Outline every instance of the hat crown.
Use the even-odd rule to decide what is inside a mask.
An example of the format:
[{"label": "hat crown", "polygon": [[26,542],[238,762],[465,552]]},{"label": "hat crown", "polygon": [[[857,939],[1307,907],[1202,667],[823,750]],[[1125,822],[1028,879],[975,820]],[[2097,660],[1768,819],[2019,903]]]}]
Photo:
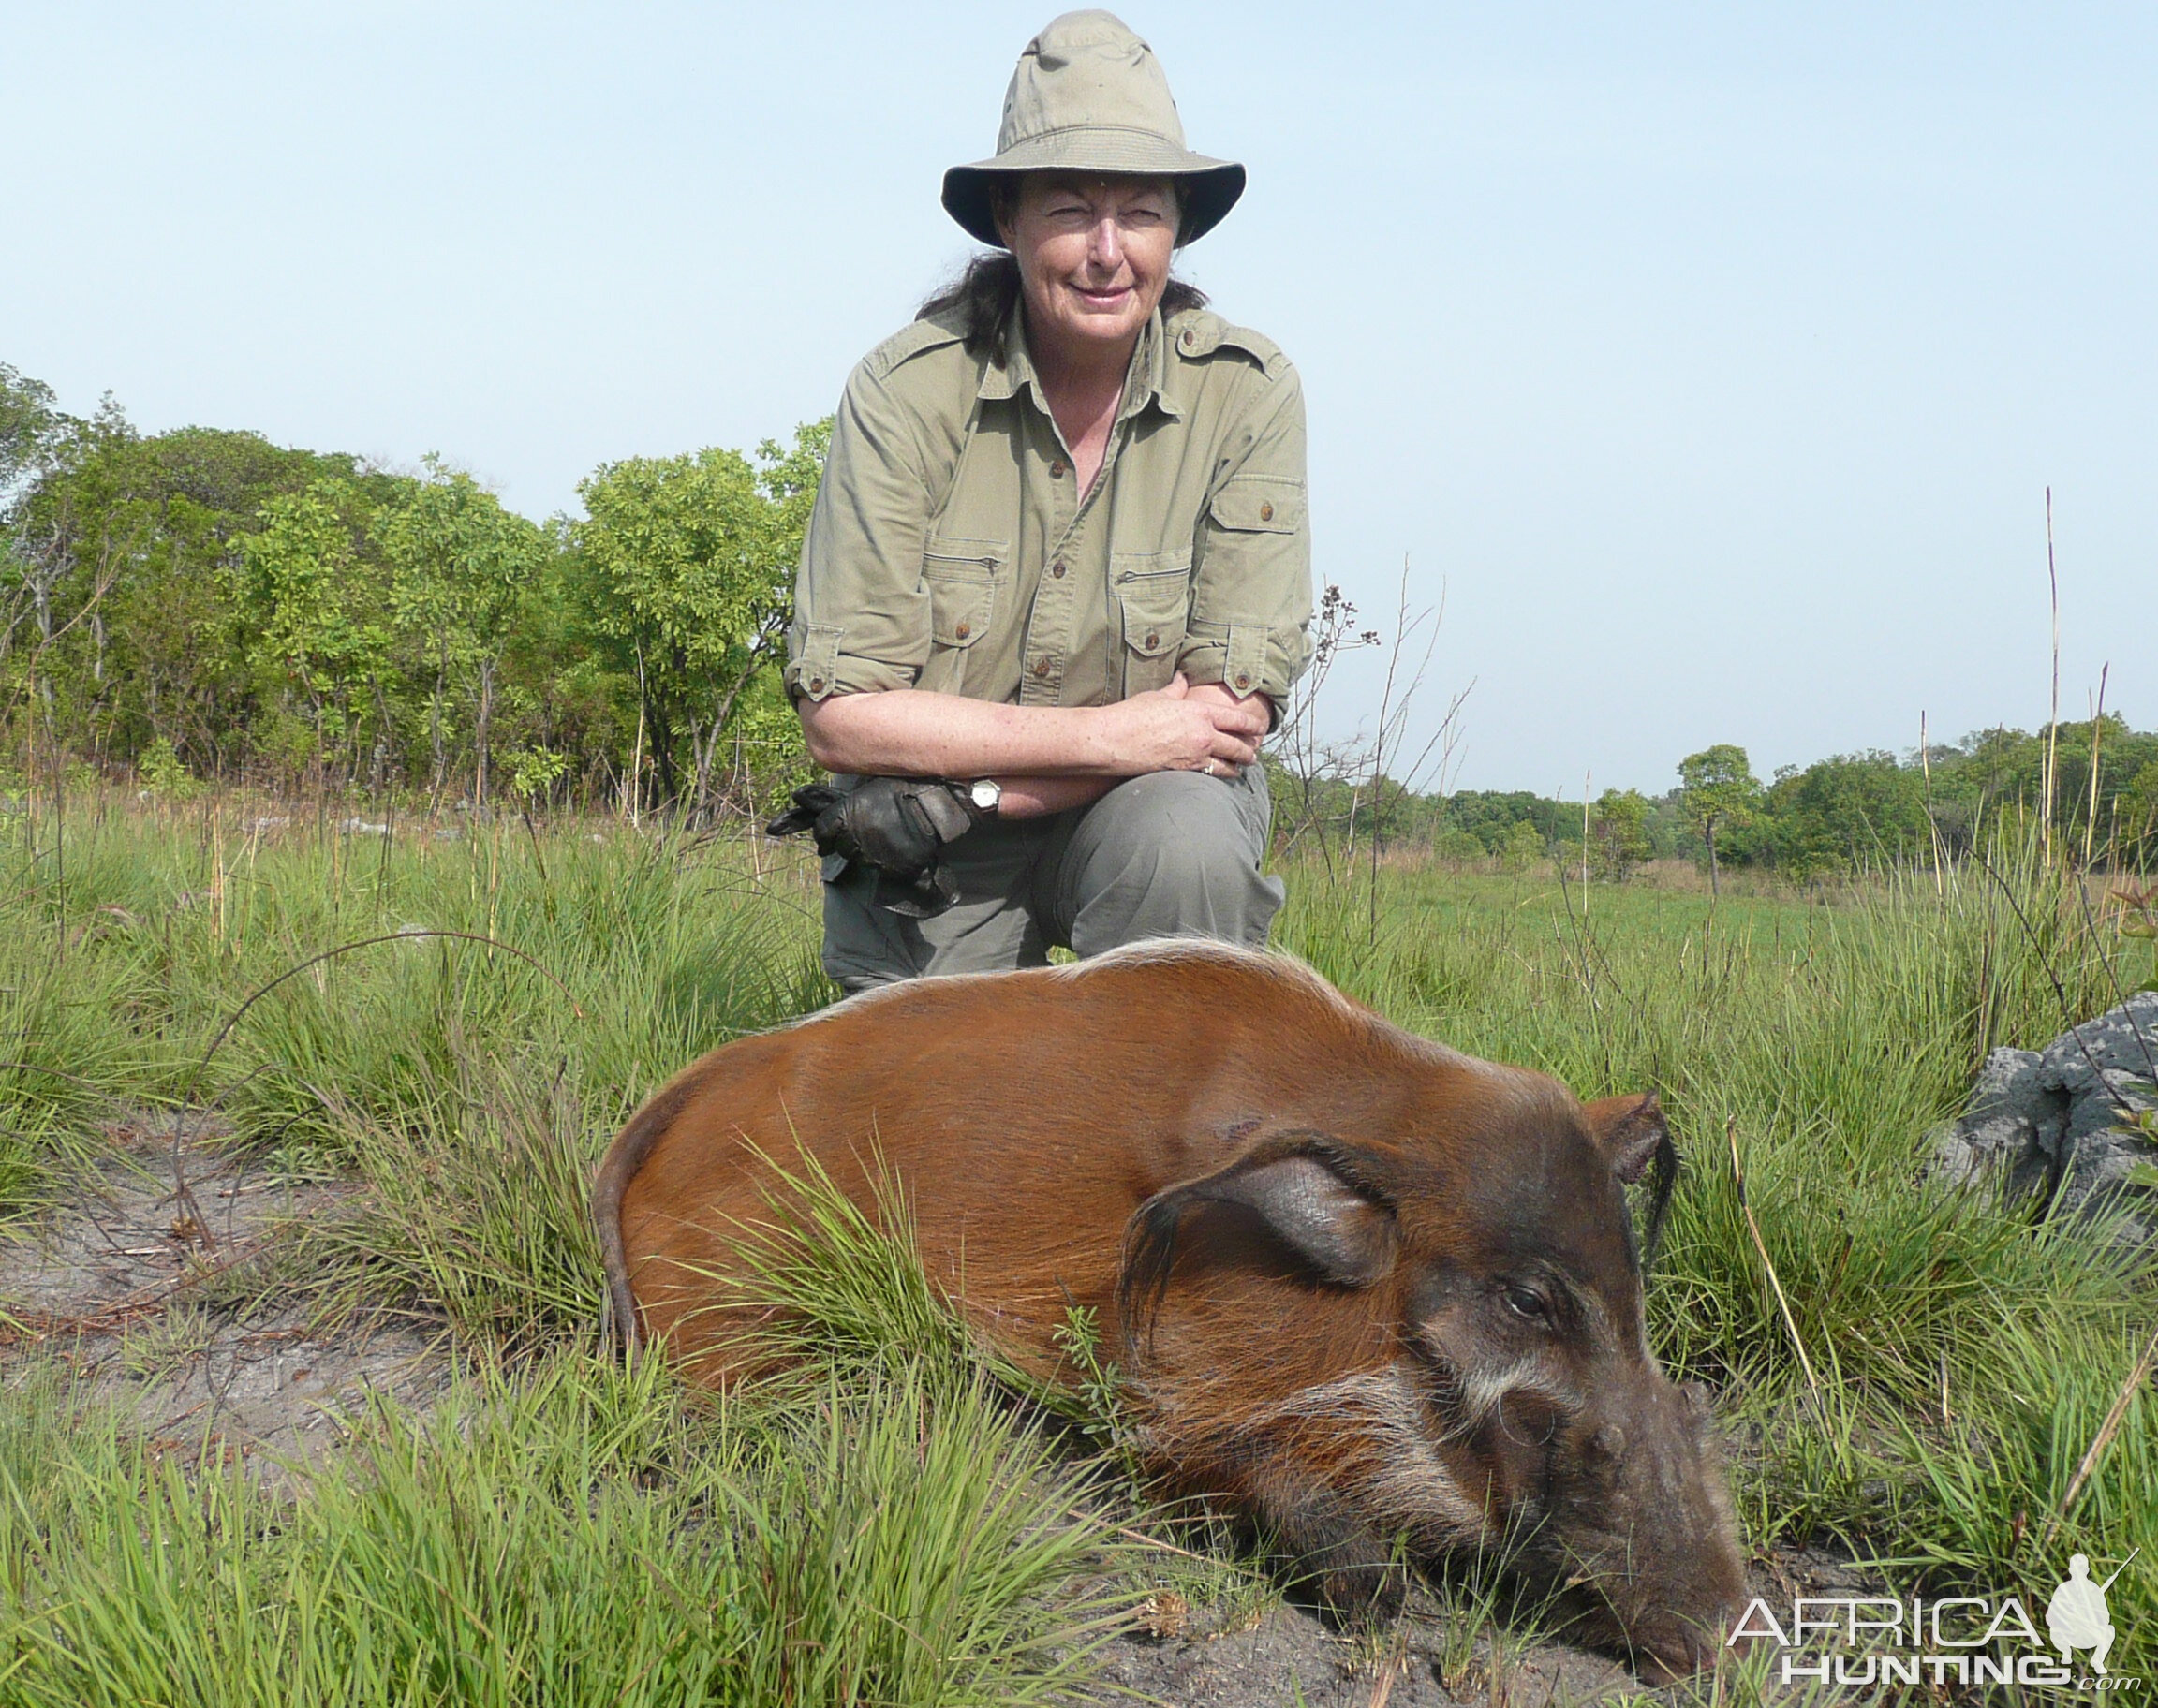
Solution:
[{"label": "hat crown", "polygon": [[1180,151],[1185,147],[1183,127],[1165,76],[1150,47],[1110,11],[1094,9],[1063,14],[1045,26],[1022,52],[1005,98],[997,147],[1000,156],[1027,140],[1071,128],[1135,130],[1163,138]]}]

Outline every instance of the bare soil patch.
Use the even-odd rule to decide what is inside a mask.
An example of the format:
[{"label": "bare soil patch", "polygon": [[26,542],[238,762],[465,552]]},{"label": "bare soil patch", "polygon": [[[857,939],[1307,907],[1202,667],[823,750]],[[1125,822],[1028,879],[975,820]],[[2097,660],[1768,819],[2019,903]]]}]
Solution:
[{"label": "bare soil patch", "polygon": [[1434,1600],[1419,1592],[1395,1628],[1375,1638],[1337,1635],[1311,1613],[1276,1599],[1222,1624],[1205,1611],[1181,1625],[1175,1608],[1156,1623],[1161,1636],[1125,1636],[1110,1646],[1102,1680],[1150,1701],[1188,1708],[1278,1708],[1301,1701],[1310,1708],[1447,1708],[1472,1703],[1484,1708],[1580,1708],[1640,1696],[1640,1685],[1617,1663],[1565,1645],[1494,1645],[1485,1635],[1465,1640]]},{"label": "bare soil patch", "polygon": [[317,1322],[315,1309],[274,1284],[281,1245],[296,1224],[333,1212],[350,1187],[285,1179],[262,1156],[229,1151],[223,1131],[195,1116],[176,1149],[171,1116],[138,1115],[107,1125],[108,1159],[78,1175],[57,1208],[0,1236],[0,1377],[13,1381],[57,1370],[76,1395],[113,1404],[156,1445],[212,1450],[276,1477],[304,1466],[343,1434],[342,1422],[377,1393],[423,1406],[447,1382],[451,1365],[438,1331],[377,1318],[331,1329]]}]

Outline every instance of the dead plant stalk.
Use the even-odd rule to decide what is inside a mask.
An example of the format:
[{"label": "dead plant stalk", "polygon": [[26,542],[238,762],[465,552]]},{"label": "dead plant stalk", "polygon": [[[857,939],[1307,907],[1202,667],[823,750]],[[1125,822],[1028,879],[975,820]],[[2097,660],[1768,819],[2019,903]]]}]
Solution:
[{"label": "dead plant stalk", "polygon": [[1786,1296],[1768,1253],[1747,1195],[1737,1135],[1737,1116],[1727,1117],[1727,1134],[1739,1205],[1779,1306],[1789,1335],[1811,1391],[1817,1395],[1820,1391],[1819,1379],[1806,1350]]}]

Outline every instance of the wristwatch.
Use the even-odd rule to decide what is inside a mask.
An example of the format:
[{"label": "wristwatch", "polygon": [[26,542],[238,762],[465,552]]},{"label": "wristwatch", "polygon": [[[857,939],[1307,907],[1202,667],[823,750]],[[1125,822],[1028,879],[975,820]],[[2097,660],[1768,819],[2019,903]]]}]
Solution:
[{"label": "wristwatch", "polygon": [[974,780],[966,786],[967,796],[973,808],[986,818],[998,817],[1002,792],[1000,784],[994,777],[984,777]]}]

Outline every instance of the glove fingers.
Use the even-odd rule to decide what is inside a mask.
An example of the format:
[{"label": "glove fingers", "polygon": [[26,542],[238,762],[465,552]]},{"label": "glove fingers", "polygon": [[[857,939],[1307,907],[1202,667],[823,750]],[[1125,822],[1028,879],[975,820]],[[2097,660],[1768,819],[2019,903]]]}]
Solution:
[{"label": "glove fingers", "polygon": [[835,806],[843,803],[845,797],[836,789],[827,785],[809,785],[797,788],[792,794],[793,807],[768,822],[766,835],[780,837],[801,833],[817,826],[819,818]]}]

